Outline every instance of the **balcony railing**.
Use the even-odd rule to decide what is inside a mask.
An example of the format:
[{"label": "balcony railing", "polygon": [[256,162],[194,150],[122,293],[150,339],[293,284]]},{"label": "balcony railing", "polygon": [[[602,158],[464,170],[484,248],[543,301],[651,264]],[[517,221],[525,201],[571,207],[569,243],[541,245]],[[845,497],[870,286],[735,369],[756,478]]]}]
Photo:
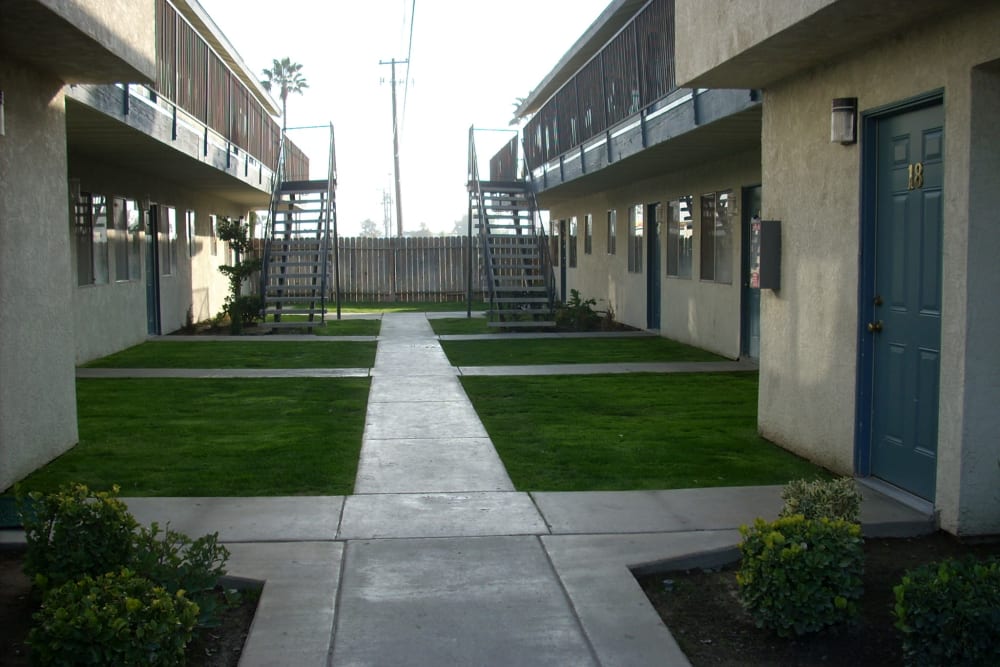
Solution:
[{"label": "balcony railing", "polygon": [[529,169],[533,169],[567,152],[652,104],[675,90],[674,43],[674,0],[652,0],[568,81],[554,94],[526,125],[524,130],[525,156]]},{"label": "balcony railing", "polygon": [[[177,10],[169,0],[156,0],[157,78],[153,89],[156,94],[174,102],[177,106],[236,146],[254,156],[272,171],[277,168],[281,130],[279,125],[222,59]],[[286,180],[308,179],[308,157],[289,141],[285,157]]]}]

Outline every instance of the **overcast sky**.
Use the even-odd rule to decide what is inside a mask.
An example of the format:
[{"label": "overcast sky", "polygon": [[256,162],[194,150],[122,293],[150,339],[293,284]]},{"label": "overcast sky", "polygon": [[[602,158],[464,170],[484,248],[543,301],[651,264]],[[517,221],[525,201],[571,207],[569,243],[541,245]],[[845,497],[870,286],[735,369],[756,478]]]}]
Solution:
[{"label": "overcast sky", "polygon": [[[467,210],[466,180],[468,128],[508,128],[516,98],[527,96],[606,6],[610,0],[416,0],[408,86],[404,88],[406,65],[397,65],[397,102],[401,119],[400,150],[404,230],[418,230],[423,222],[432,231],[449,231]],[[379,60],[406,59],[413,0],[199,0],[250,68],[259,75],[276,58],[288,57],[301,64],[309,89],[288,99],[288,128],[334,122],[338,170],[338,221],[342,236],[358,234],[362,220],[370,218],[383,228],[383,190],[394,196],[391,109],[390,65],[379,66]],[[327,131],[289,129],[290,138],[309,154],[314,178],[325,176]],[[492,154],[510,135],[486,134],[499,144],[477,146],[480,155]]]}]

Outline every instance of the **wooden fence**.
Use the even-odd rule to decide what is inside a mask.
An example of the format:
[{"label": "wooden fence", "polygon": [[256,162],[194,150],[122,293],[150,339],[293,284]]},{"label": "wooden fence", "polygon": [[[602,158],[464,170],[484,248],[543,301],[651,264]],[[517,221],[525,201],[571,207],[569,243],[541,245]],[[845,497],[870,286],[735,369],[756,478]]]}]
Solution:
[{"label": "wooden fence", "polygon": [[[398,301],[404,302],[419,301],[464,301],[467,296],[468,238],[463,236],[392,238],[340,238],[339,245],[341,298],[347,302]],[[473,297],[478,300],[484,299],[483,263],[479,237],[474,237],[473,252]]]}]

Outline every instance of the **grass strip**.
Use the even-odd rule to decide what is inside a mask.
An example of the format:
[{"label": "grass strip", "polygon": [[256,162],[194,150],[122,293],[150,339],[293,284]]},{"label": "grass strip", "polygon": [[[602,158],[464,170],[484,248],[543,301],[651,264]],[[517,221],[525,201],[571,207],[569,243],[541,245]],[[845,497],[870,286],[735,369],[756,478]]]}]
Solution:
[{"label": "grass strip", "polygon": [[[378,336],[381,325],[380,319],[345,319],[337,320],[335,315],[328,314],[324,324],[313,328],[309,331],[292,329],[278,331],[282,334],[294,334],[299,333],[326,336]],[[282,315],[282,322],[304,322],[308,320],[308,315]],[[262,330],[268,328],[268,323],[262,323],[258,325]]]},{"label": "grass strip", "polygon": [[230,496],[339,495],[352,493],[357,468],[366,411],[369,382],[367,378],[322,379],[314,378],[274,379],[77,379],[80,444],[25,479],[20,485],[27,491],[52,492],[65,483],[80,482],[100,491],[120,484],[123,496]]},{"label": "grass strip", "polygon": [[191,368],[208,369],[241,368],[278,369],[325,368],[367,368],[374,365],[376,342],[339,342],[335,343],[266,341],[149,341],[84,365],[93,368]]},{"label": "grass strip", "polygon": [[480,316],[475,316],[470,318],[466,317],[456,318],[433,318],[428,320],[433,330],[436,335],[459,335],[480,334],[501,333],[501,330],[489,327],[487,318]]},{"label": "grass strip", "polygon": [[470,341],[441,341],[442,346],[452,364],[458,366],[524,365],[533,364],[576,364],[599,363],[715,361],[723,361],[724,358],[703,350],[661,337],[621,338],[605,338],[579,338],[513,339]]},{"label": "grass strip", "polygon": [[518,491],[567,491],[657,489],[782,484],[794,479],[827,476],[824,470],[760,437],[757,432],[757,373],[716,373],[708,374],[652,374],[519,377],[463,377],[461,381],[484,424]]},{"label": "grass strip", "polygon": [[[428,302],[354,302],[342,304],[341,312],[346,313],[391,313],[414,312],[434,312],[467,311],[467,303],[464,299],[460,301]],[[480,301],[473,301],[473,311],[482,311],[487,309],[487,303]]]}]

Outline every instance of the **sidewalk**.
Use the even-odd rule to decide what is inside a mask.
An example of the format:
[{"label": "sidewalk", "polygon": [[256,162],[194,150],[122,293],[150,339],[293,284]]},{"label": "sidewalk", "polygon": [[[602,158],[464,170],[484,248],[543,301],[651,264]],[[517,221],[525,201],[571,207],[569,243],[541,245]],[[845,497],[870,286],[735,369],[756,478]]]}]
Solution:
[{"label": "sidewalk", "polygon": [[[385,314],[379,339],[354,496],[338,497],[242,498],[127,498],[129,508],[141,522],[158,521],[193,536],[216,531],[232,552],[229,574],[267,582],[240,665],[688,665],[686,660],[628,569],[667,561],[730,557],[739,539],[738,527],[758,516],[775,517],[781,505],[779,486],[658,491],[566,493],[517,493],[456,375],[485,372],[451,367],[423,314]],[[866,488],[863,517],[866,535],[913,534],[933,530],[932,520]],[[547,372],[565,372],[567,367],[546,367]]]}]

